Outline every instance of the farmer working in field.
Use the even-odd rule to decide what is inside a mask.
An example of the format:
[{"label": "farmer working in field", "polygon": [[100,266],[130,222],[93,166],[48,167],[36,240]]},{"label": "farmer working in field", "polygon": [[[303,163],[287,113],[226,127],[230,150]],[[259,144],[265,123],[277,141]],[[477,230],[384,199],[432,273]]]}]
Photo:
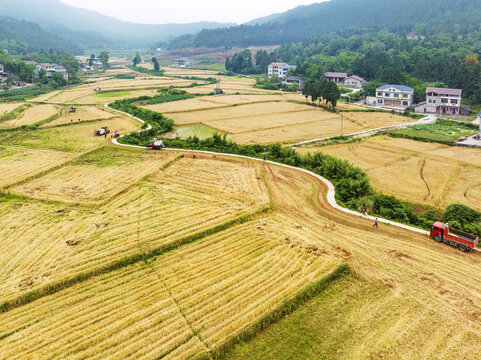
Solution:
[{"label": "farmer working in field", "polygon": [[378,227],[378,220],[379,219],[375,218],[375,223],[374,221],[373,227],[379,228]]}]

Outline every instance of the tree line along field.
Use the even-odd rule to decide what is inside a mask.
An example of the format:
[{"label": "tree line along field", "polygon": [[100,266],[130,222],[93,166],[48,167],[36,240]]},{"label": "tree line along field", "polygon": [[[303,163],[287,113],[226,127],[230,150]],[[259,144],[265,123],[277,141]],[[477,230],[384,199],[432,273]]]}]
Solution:
[{"label": "tree line along field", "polygon": [[331,155],[349,160],[355,165],[361,168],[370,176],[372,184],[376,191],[380,191],[409,201],[428,204],[437,207],[443,208],[450,203],[462,203],[481,211],[481,162],[478,149],[462,148],[433,143],[419,142],[411,140],[386,137],[373,137],[357,143],[343,144],[329,146],[298,148],[301,153],[320,150]]}]

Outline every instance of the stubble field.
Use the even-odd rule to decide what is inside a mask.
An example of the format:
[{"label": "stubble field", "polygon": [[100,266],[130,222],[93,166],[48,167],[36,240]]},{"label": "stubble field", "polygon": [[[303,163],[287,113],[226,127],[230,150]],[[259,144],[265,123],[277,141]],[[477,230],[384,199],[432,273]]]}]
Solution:
[{"label": "stubble field", "polygon": [[481,211],[481,161],[479,149],[459,148],[433,143],[416,142],[412,140],[383,137],[374,137],[359,143],[335,145],[320,147],[299,148],[300,152],[314,151],[319,150],[337,157],[346,159],[367,172],[375,189],[410,201],[424,203],[443,208],[450,203],[462,203]]},{"label": "stubble field", "polygon": [[[325,200],[325,185],[308,175],[267,163],[224,156],[174,151],[150,151],[110,147],[108,139],[93,137],[93,130],[104,124],[125,132],[139,129],[139,125],[121,116],[91,124],[73,124],[47,129],[0,132],[0,163],[9,175],[3,186],[18,183],[0,193],[0,353],[7,358],[141,358],[164,359],[216,358],[219,350],[228,354],[219,358],[245,359],[288,358],[373,359],[477,359],[481,349],[481,257],[476,253],[465,254],[424,236],[382,224],[375,230],[370,222],[332,209]],[[236,97],[209,97],[214,103],[225,104],[242,102],[246,105],[215,109],[213,121],[235,130],[235,122],[249,132],[230,135],[265,144],[275,138],[308,139],[333,130],[340,124],[334,114],[311,107],[264,98],[268,103],[252,104],[254,95],[235,95]],[[459,149],[414,142],[382,143],[383,138],[367,148],[339,149],[359,154],[364,163],[387,168],[392,163],[408,161],[413,154],[455,161]],[[376,126],[378,118],[366,113],[351,113],[352,118],[345,121],[346,129]],[[328,283],[318,295],[312,293],[312,287],[344,263],[349,263],[350,273]],[[266,329],[263,321],[291,306],[298,309]],[[479,154],[467,150],[457,165],[475,167]],[[230,348],[230,341],[243,334],[255,337]],[[277,114],[262,112],[275,103],[285,110]],[[238,119],[230,109],[241,109]]]},{"label": "stubble field", "polygon": [[14,128],[26,125],[32,125],[43,120],[50,118],[58,113],[59,110],[53,105],[45,104],[43,105],[34,105],[28,108],[23,112],[15,119],[5,121],[0,123],[0,129]]}]

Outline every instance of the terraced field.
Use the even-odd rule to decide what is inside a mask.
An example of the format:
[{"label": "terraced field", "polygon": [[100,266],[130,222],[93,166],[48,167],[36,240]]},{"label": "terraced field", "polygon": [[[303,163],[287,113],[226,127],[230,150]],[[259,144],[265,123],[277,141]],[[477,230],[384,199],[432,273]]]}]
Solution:
[{"label": "terraced field", "polygon": [[57,114],[58,114],[59,110],[53,105],[44,104],[46,105],[35,105],[30,107],[23,112],[16,118],[8,121],[0,122],[0,129],[14,128],[19,127],[25,125],[32,125],[43,120],[45,120]]},{"label": "terraced field", "polygon": [[311,147],[298,149],[302,152],[319,150],[337,157],[345,158],[366,171],[370,177],[373,185],[376,190],[415,202],[419,202],[443,208],[450,203],[462,203],[481,211],[481,153],[479,149],[456,148],[434,143],[427,143],[404,139],[397,139],[386,137],[374,137],[359,143],[340,145],[327,146],[320,148]]},{"label": "terraced field", "polygon": [[0,146],[0,172],[2,175],[0,178],[0,187],[9,185],[45,170],[49,168],[63,163],[72,158],[72,155],[67,153],[49,150],[36,150],[20,147]]},{"label": "terraced field", "polygon": [[32,149],[47,149],[80,154],[87,151],[96,149],[107,144],[110,139],[106,139],[103,137],[94,136],[94,131],[102,126],[106,126],[113,130],[118,129],[121,134],[129,133],[140,128],[139,123],[129,118],[121,117],[112,118],[93,123],[73,123],[72,125],[60,127],[43,128],[38,130],[20,130],[8,132],[0,132],[0,143],[3,145],[26,147]]},{"label": "terraced field", "polygon": [[41,126],[41,128],[75,123],[82,122],[100,120],[112,118],[117,116],[105,110],[103,106],[95,107],[97,106],[76,106],[76,113],[69,113],[69,107],[62,108],[61,115],[60,117]]},{"label": "terraced field", "polygon": [[[31,358],[74,359],[109,358],[173,359],[207,358],[248,359],[284,358],[375,359],[478,359],[481,348],[481,256],[477,253],[465,254],[421,235],[390,226],[372,227],[372,222],[337,211],[326,204],[324,183],[304,173],[263,162],[217,155],[176,151],[151,151],[112,147],[107,139],[93,136],[93,130],[102,124],[125,132],[139,129],[139,125],[121,116],[90,124],[73,124],[47,129],[0,132],[0,171],[7,176],[0,178],[0,186],[18,183],[0,194],[0,358],[17,359]],[[263,104],[254,104],[256,95],[234,95],[207,98],[213,104],[246,104],[219,110],[209,121],[231,127],[232,137],[244,137],[245,142],[270,142],[274,137],[290,140],[337,129],[339,119],[324,111],[265,95]],[[400,162],[399,172],[410,165],[411,157],[422,156],[427,170],[432,156],[452,167],[454,180],[462,168],[476,169],[479,153],[462,149],[378,137],[362,143],[321,148],[358,156],[360,164],[386,170]],[[352,118],[345,121],[345,127],[361,128],[375,125],[379,118],[354,112]],[[350,272],[314,291],[314,287],[342,264],[349,263]],[[417,185],[397,174],[398,188],[404,190]],[[261,112],[275,103],[284,110],[277,114]],[[440,169],[435,167],[424,177],[434,180]],[[446,194],[464,182],[452,180]],[[244,132],[234,133],[234,120]],[[267,327],[269,318],[280,321]],[[309,116],[326,118],[309,122]],[[240,119],[229,109],[239,109]],[[247,86],[248,79],[236,86]],[[401,120],[387,117],[386,122]]]}]

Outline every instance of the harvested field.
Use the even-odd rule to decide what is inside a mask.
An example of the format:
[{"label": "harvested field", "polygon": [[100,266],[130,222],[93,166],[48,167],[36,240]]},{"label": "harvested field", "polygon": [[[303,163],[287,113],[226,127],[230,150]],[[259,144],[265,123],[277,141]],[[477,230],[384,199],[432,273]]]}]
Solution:
[{"label": "harvested field", "polygon": [[[244,359],[288,353],[301,358],[309,358],[321,352],[345,359],[356,357],[390,359],[406,353],[411,359],[476,359],[481,347],[481,284],[476,280],[481,267],[481,258],[475,254],[464,254],[423,236],[382,225],[373,231],[371,223],[326,208],[319,184],[307,175],[268,164],[257,166],[245,161],[243,169],[265,179],[273,205],[273,212],[178,248],[155,258],[100,275],[28,304],[0,314],[0,351],[13,357],[42,356],[47,352],[51,358],[89,358],[97,356],[184,358],[202,354],[222,344],[231,336],[248,327],[309,284],[322,278],[342,262],[349,261],[356,275],[341,279],[277,324],[270,327],[253,341],[236,348],[229,358]],[[0,227],[0,237],[8,239],[0,244],[2,252],[12,258],[6,263],[3,255],[1,294],[13,295],[47,282],[105,264],[114,251],[116,256],[137,251],[146,252],[170,239],[158,232],[175,229],[190,235],[199,224],[185,208],[196,209],[203,220],[215,197],[224,198],[225,183],[232,184],[231,200],[245,189],[253,189],[251,181],[232,183],[234,166],[242,163],[201,158],[181,160],[151,181],[144,182],[94,213],[64,207],[60,216],[56,207],[37,203],[20,205],[8,203],[0,208],[0,219],[7,225]],[[36,224],[26,232],[12,223],[13,218],[23,224]],[[171,216],[158,211],[158,206],[175,211]],[[89,240],[79,233],[91,230]],[[155,219],[167,219],[172,222],[165,225]],[[70,245],[64,251],[60,245],[68,241]],[[205,179],[195,177],[208,170]],[[34,231],[41,235],[28,241]],[[13,293],[7,284],[18,286]],[[14,233],[23,234],[14,242]],[[62,232],[71,236],[60,238]]]},{"label": "harvested field", "polygon": [[[279,231],[276,219],[260,219],[207,238],[199,243],[190,245],[160,257],[148,266],[137,265],[109,274],[41,300],[39,304],[33,304],[0,316],[1,321],[0,334],[6,334],[27,324],[35,324],[4,340],[0,347],[2,353],[22,356],[21,350],[34,333],[41,332],[43,336],[29,346],[28,353],[40,356],[52,340],[56,343],[55,353],[48,353],[51,358],[60,357],[68,350],[72,358],[105,355],[144,357],[160,356],[175,351],[171,358],[202,353],[226,340],[228,336],[259,318],[264,313],[311,280],[325,275],[339,263],[340,258],[330,255],[321,256],[307,255],[301,250],[283,242],[283,234]],[[69,329],[77,323],[83,325],[82,333],[76,336]],[[53,321],[57,323],[55,327],[48,326]],[[123,319],[118,323],[120,313]]]},{"label": "harvested field", "polygon": [[481,150],[477,149],[461,148],[431,143],[417,142],[412,140],[383,137],[374,137],[359,143],[319,147],[299,148],[300,152],[320,150],[334,156],[347,159],[367,172],[375,189],[410,201],[423,203],[443,208],[450,203],[462,203],[481,211]]},{"label": "harvested field", "polygon": [[193,98],[185,100],[176,101],[163,103],[152,105],[140,106],[143,108],[145,108],[162,113],[170,112],[185,111],[189,111],[208,108],[212,108],[216,107],[225,106],[224,104],[214,102],[210,100],[211,96],[203,98]]},{"label": "harvested field", "polygon": [[157,171],[164,161],[168,161],[168,157],[163,153],[153,153],[127,151],[123,149],[104,148],[78,158],[74,162],[28,182],[11,188],[13,192],[21,193],[39,199],[52,200],[70,203],[86,203],[103,201],[127,188],[145,176]]},{"label": "harvested field", "polygon": [[[230,138],[241,144],[268,144],[276,142],[291,143],[324,137],[340,135],[341,131],[340,115],[304,104],[284,101],[289,98],[285,95],[225,95],[192,99],[176,103],[155,105],[148,108],[164,113],[174,120],[177,125],[202,124],[219,131],[231,134]],[[363,112],[343,112],[343,134],[360,132],[369,129],[416,121],[410,118],[392,114]],[[229,104],[237,104],[238,100],[241,105],[229,106]],[[184,102],[188,108],[182,111]],[[226,107],[219,107],[224,103]]]},{"label": "harvested field", "polygon": [[74,124],[70,126],[40,129],[35,131],[31,130],[19,130],[11,132],[0,133],[0,143],[4,145],[17,145],[39,149],[51,149],[60,151],[80,153],[106,145],[110,139],[106,139],[103,137],[94,136],[94,131],[101,126],[107,126],[112,130],[118,129],[121,134],[129,133],[140,128],[139,122],[129,118],[118,117],[107,119],[100,122],[79,124]]},{"label": "harvested field", "polygon": [[399,124],[416,122],[416,119],[394,114],[375,112],[343,112],[344,119],[352,122],[366,129],[374,128]]},{"label": "harvested field", "polygon": [[72,158],[72,154],[49,150],[36,150],[19,147],[0,146],[0,172],[2,175],[0,178],[0,187],[12,184],[25,178],[36,174],[49,168],[63,163]]},{"label": "harvested field", "polygon": [[0,116],[1,116],[12,111],[20,106],[24,104],[25,103],[0,103]]},{"label": "harvested field", "polygon": [[18,118],[6,121],[0,123],[0,129],[13,128],[19,127],[25,125],[32,125],[36,123],[49,118],[53,116],[60,111],[53,105],[44,104],[46,105],[34,105],[30,107],[21,114]]},{"label": "harvested field", "polygon": [[[200,163],[191,169],[184,168],[195,160],[185,159],[173,164],[166,173],[158,172],[149,180],[141,181],[113,198],[101,207],[84,209],[60,204],[54,205],[37,202],[6,203],[0,207],[0,254],[0,264],[3,271],[0,275],[0,303],[51,283],[78,273],[96,269],[123,258],[144,252],[148,252],[200,232],[219,226],[242,216],[253,213],[268,206],[268,195],[254,165],[223,162],[213,168],[226,174],[221,180],[214,176],[215,171],[210,168],[214,161],[198,159]],[[162,155],[141,151],[132,153],[133,159],[138,153],[157,158]],[[113,180],[115,186],[120,189],[126,185]],[[160,158],[154,171],[160,167],[164,161]],[[133,180],[137,174],[129,174]],[[203,174],[200,170],[208,170]],[[173,156],[173,152],[166,155]]]},{"label": "harvested field", "polygon": [[57,119],[47,123],[41,126],[41,128],[45,127],[49,127],[66,124],[78,123],[80,118],[80,122],[92,121],[97,120],[102,120],[112,118],[116,116],[108,111],[103,107],[89,106],[76,106],[76,113],[69,113],[69,107],[64,107],[62,110],[62,116]]},{"label": "harvested field", "polygon": [[[264,115],[272,115],[274,118],[276,114],[285,115],[289,115],[303,122],[310,120],[301,120],[303,117],[303,112],[312,112],[311,108],[301,105],[284,102],[273,102],[267,103],[247,104],[217,109],[203,110],[180,113],[166,113],[167,116],[173,119],[177,125],[183,125],[195,123],[204,123],[207,125],[217,123],[222,120],[236,119],[235,123],[242,125],[243,122],[249,119],[255,120],[256,118],[260,118]],[[264,127],[269,127],[272,123],[261,122],[257,121],[257,126]],[[326,112],[317,112],[320,114],[331,114]],[[247,129],[250,126],[246,125]],[[245,130],[237,130],[240,131],[247,131]]]},{"label": "harvested field", "polygon": [[161,113],[179,112],[192,111],[219,107],[223,107],[236,104],[245,104],[261,102],[278,101],[284,100],[283,95],[221,95],[219,96],[207,96],[184,100],[152,105],[141,106]]}]

